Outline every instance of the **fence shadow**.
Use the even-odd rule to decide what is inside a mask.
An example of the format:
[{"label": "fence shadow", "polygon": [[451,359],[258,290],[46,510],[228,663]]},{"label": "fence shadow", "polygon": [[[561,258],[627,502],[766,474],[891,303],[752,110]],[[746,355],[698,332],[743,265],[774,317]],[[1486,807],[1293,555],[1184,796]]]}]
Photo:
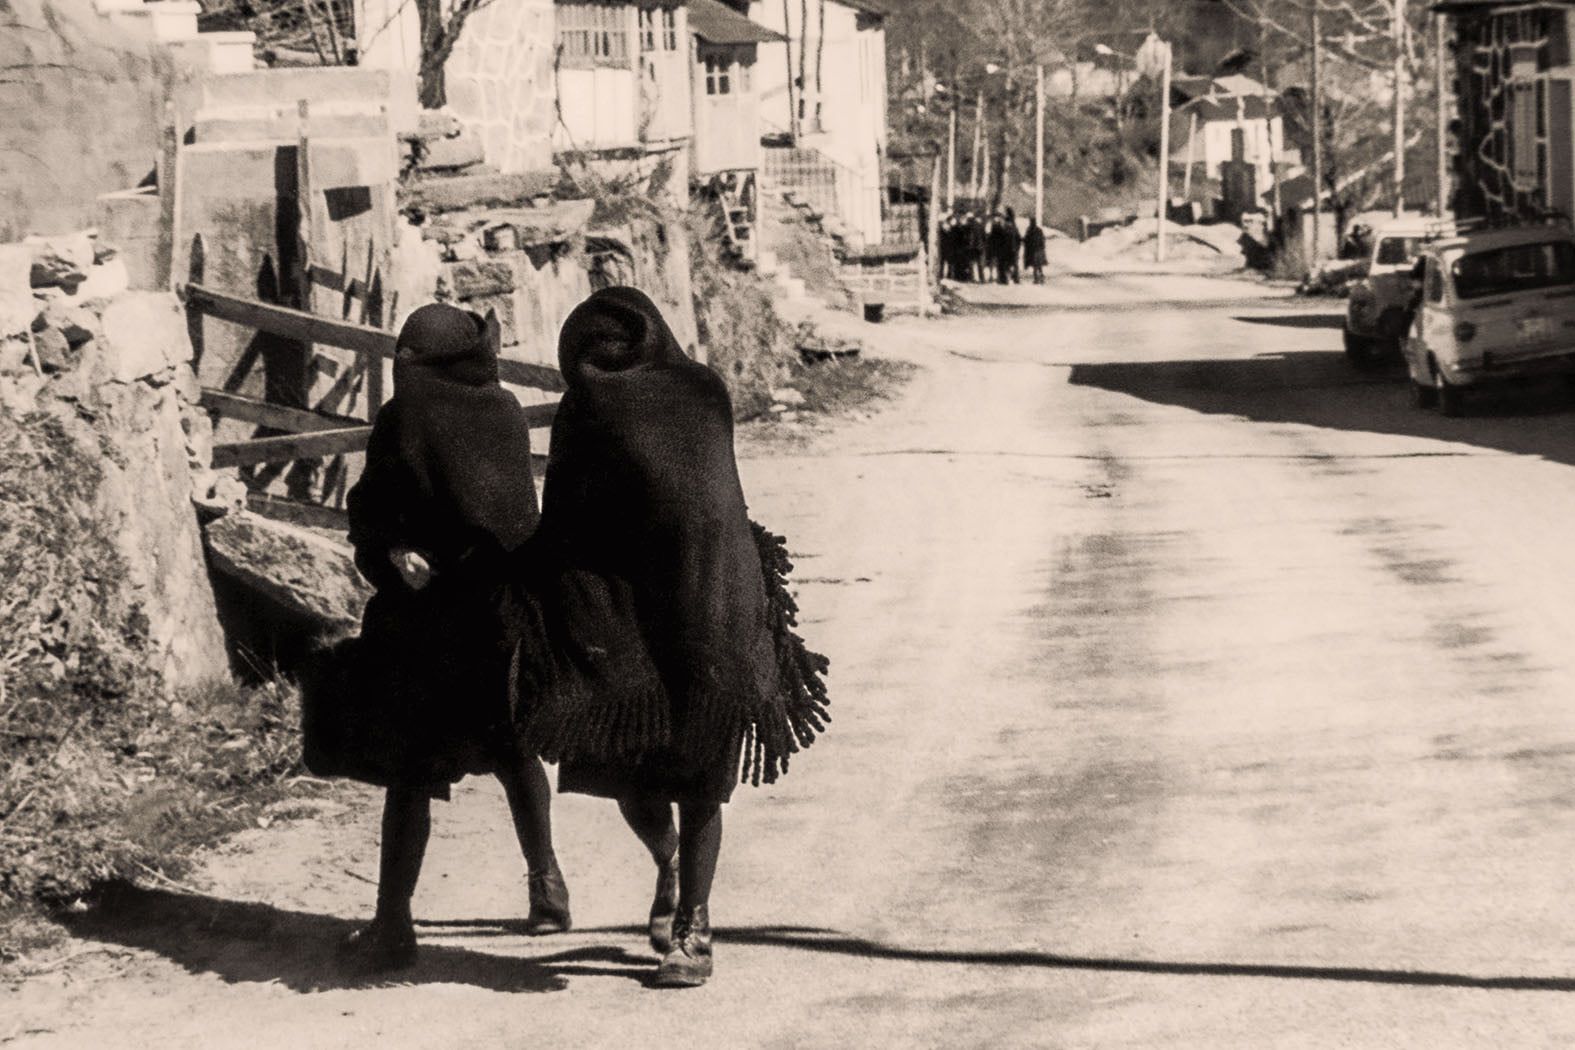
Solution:
[{"label": "fence shadow", "polygon": [[1210,359],[1074,365],[1069,380],[1072,384],[1112,391],[1154,403],[1186,408],[1200,413],[1239,416],[1255,422],[1302,424],[1323,428],[1435,439],[1503,453],[1538,456],[1558,463],[1575,464],[1575,427],[1571,427],[1571,392],[1559,382],[1543,382],[1470,393],[1465,417],[1449,418],[1412,407],[1403,368],[1376,375],[1355,372],[1341,353],[1332,351],[1294,351],[1241,359]]},{"label": "fence shadow", "polygon": [[[918,949],[884,944],[831,930],[791,926],[719,927],[714,934],[717,943],[769,947],[834,954],[876,960],[1006,968],[1031,968],[1124,973],[1186,977],[1225,977],[1323,981],[1425,987],[1442,987],[1487,990],[1575,992],[1575,977],[1520,975],[1484,976],[1443,971],[1389,969],[1359,966],[1336,966],[1235,962],[1204,962],[1085,956],[1026,950],[983,951]],[[636,927],[610,927],[580,932],[596,933],[644,933]]]},{"label": "fence shadow", "polygon": [[[82,913],[61,913],[56,919],[75,937],[154,952],[195,974],[212,974],[229,983],[277,983],[300,993],[391,984],[459,983],[492,991],[531,993],[563,991],[572,975],[622,976],[643,983],[654,969],[654,958],[609,946],[584,946],[528,958],[423,943],[415,967],[380,976],[364,976],[346,968],[336,956],[336,945],[356,924],[336,917],[287,910],[270,905],[112,883],[94,908]],[[492,921],[492,936],[514,935],[518,932],[504,921]]]},{"label": "fence shadow", "polygon": [[[384,977],[362,977],[345,971],[335,959],[334,946],[354,925],[344,919],[207,896],[115,884],[107,888],[99,904],[86,912],[61,914],[58,919],[75,937],[155,952],[194,974],[212,974],[229,983],[276,983],[300,993],[391,984],[459,983],[492,991],[530,993],[563,991],[571,976],[618,976],[646,986],[654,974],[654,958],[647,952],[606,945],[584,945],[529,958],[424,943],[415,967]],[[715,932],[718,943],[833,954],[875,960],[1005,968],[1092,971],[1187,977],[1256,978],[1515,991],[1575,992],[1575,978],[1526,975],[1484,976],[1443,971],[1239,962],[1204,962],[1088,956],[1024,950],[979,951],[914,948],[885,944],[827,929],[798,926],[721,927]],[[424,930],[481,941],[489,936],[515,936],[515,926],[505,920],[458,918],[417,923]],[[619,935],[643,943],[643,925],[576,929],[578,935]]]}]

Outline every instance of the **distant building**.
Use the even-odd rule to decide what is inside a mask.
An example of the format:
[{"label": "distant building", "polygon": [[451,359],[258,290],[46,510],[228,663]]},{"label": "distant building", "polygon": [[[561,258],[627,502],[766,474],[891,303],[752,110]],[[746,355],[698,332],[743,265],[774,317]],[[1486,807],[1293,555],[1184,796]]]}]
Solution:
[{"label": "distant building", "polygon": [[780,41],[759,45],[756,79],[764,135],[795,138],[799,148],[816,152],[836,171],[836,213],[853,236],[869,244],[879,244],[882,237],[883,158],[887,145],[886,7],[875,0],[828,0],[823,4],[784,4],[770,0],[728,0],[728,6],[780,34]]},{"label": "distant building", "polygon": [[692,174],[702,180],[729,173],[753,176],[761,165],[762,118],[759,91],[758,50],[761,45],[784,42],[784,36],[741,15],[718,0],[689,0],[689,28],[694,39],[693,74],[694,126]]},{"label": "distant building", "polygon": [[1456,119],[1454,211],[1460,217],[1561,213],[1575,216],[1575,63],[1569,2],[1508,2],[1504,0],[1447,0],[1433,8],[1449,16],[1455,40]]},{"label": "distant building", "polygon": [[1221,178],[1221,166],[1239,159],[1253,170],[1257,194],[1265,193],[1273,184],[1276,163],[1285,158],[1284,127],[1277,94],[1249,77],[1236,75],[1220,77],[1177,77],[1173,82],[1172,103],[1176,108],[1172,129],[1172,163],[1202,167],[1202,181]]},{"label": "distant building", "polygon": [[[448,109],[481,136],[486,163],[506,172],[550,169],[555,153],[619,154],[672,153],[687,160],[692,121],[690,41],[686,9],[679,0],[599,0],[590,3],[555,0],[496,0],[477,9],[468,19],[444,69]],[[416,72],[420,65],[419,24],[414,4],[404,0],[356,0],[358,43],[363,64]]]}]

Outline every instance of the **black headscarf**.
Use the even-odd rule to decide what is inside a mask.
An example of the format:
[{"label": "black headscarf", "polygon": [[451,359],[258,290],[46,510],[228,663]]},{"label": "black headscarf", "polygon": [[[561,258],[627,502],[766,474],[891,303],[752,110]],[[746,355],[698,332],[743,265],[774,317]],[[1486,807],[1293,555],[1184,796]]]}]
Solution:
[{"label": "black headscarf", "polygon": [[446,304],[428,304],[412,313],[398,336],[394,372],[399,454],[414,474],[421,489],[433,499],[451,504],[460,519],[491,534],[505,550],[513,550],[531,535],[537,520],[536,495],[530,472],[529,424],[517,399],[499,385],[496,351],[484,320],[477,315]]},{"label": "black headscarf", "polygon": [[549,759],[632,757],[659,749],[695,766],[745,759],[744,778],[769,781],[787,766],[788,755],[810,742],[825,722],[824,658],[808,652],[792,630],[795,610],[782,582],[788,566],[779,540],[750,522],[734,457],[731,401],[719,375],[685,355],[654,303],[637,289],[611,288],[596,292],[573,312],[562,329],[558,363],[568,386],[554,423],[540,528],[521,560],[535,606],[537,638],[521,645],[520,701],[528,736]]}]

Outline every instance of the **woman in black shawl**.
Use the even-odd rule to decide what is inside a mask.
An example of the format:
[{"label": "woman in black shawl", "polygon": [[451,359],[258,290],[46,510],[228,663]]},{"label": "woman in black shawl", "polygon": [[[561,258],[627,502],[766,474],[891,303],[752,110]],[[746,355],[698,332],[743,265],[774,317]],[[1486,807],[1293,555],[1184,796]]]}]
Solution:
[{"label": "woman in black shawl", "polygon": [[1025,265],[1031,270],[1035,285],[1044,285],[1044,269],[1047,263],[1046,252],[1046,237],[1043,229],[1035,219],[1030,219],[1023,239],[1023,254]]},{"label": "woman in black shawl", "polygon": [[510,644],[499,607],[509,554],[528,539],[540,518],[530,464],[529,425],[517,400],[499,385],[494,333],[479,316],[451,306],[433,303],[414,312],[400,330],[394,367],[395,397],[376,415],[364,472],[348,496],[350,536],[359,570],[374,586],[350,669],[351,682],[368,700],[353,719],[361,724],[362,744],[340,751],[376,757],[361,768],[344,768],[314,746],[328,739],[308,719],[307,763],[386,786],[377,912],[370,925],[352,934],[343,947],[369,970],[389,969],[414,961],[415,940],[410,907],[430,831],[430,799],[447,797],[449,784],[469,774],[494,773],[503,784],[529,872],[527,932],[544,933],[569,929],[568,894],[551,845],[550,789],[540,762],[517,742],[510,717]]},{"label": "woman in black shawl", "polygon": [[540,529],[522,553],[517,713],[524,735],[547,758],[561,763],[559,790],[613,798],[656,862],[659,877],[649,920],[652,946],[663,955],[656,981],[666,987],[704,983],[712,969],[708,900],[720,846],[721,809],[740,780],[771,782],[787,768],[789,756],[812,741],[825,722],[824,658],[807,651],[793,631],[796,609],[785,588],[786,558],[783,541],[750,522],[734,458],[731,403],[720,376],[686,357],[653,302],[633,288],[609,288],[596,292],[569,317],[560,336],[560,366],[568,387],[554,422]]}]

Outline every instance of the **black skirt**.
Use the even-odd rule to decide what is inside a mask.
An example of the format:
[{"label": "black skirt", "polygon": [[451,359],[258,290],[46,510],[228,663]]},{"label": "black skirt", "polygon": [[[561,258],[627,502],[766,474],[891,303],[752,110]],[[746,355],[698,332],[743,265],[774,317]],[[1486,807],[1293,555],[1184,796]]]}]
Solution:
[{"label": "black skirt", "polygon": [[367,606],[360,636],[341,643],[314,660],[302,682],[304,764],[320,776],[342,776],[385,787],[424,788],[435,797],[447,797],[447,786],[467,776],[495,772],[521,754],[508,712],[510,653],[495,606],[471,587],[448,584],[440,577],[420,593],[392,587],[378,592]]},{"label": "black skirt", "polygon": [[655,799],[669,802],[699,804],[722,804],[728,802],[739,780],[738,751],[733,749],[733,762],[718,761],[700,765],[685,762],[678,753],[670,749],[663,749],[620,760],[590,759],[568,759],[559,769],[558,791],[614,799]]}]

